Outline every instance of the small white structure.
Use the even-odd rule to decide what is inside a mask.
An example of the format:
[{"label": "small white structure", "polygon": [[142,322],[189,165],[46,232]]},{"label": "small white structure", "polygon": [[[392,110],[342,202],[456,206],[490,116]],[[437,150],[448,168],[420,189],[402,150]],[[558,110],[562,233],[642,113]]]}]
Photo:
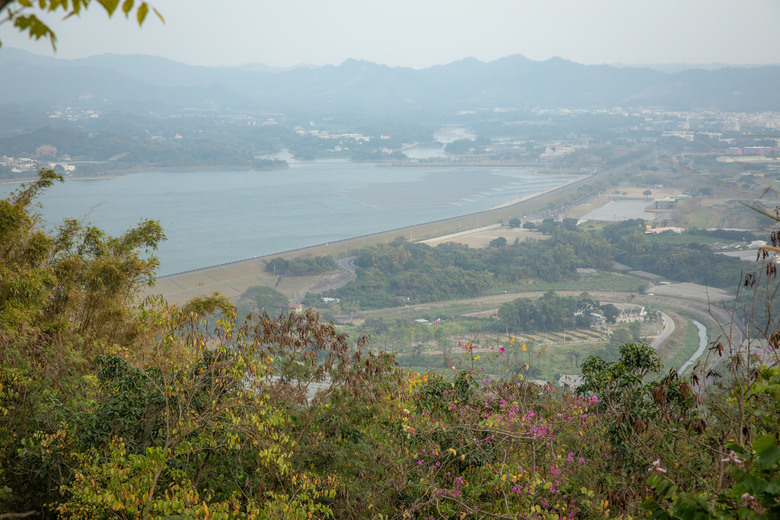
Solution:
[{"label": "small white structure", "polygon": [[583,379],[582,375],[562,375],[558,381],[558,386],[563,387],[567,386],[572,389],[575,389],[582,385]]}]

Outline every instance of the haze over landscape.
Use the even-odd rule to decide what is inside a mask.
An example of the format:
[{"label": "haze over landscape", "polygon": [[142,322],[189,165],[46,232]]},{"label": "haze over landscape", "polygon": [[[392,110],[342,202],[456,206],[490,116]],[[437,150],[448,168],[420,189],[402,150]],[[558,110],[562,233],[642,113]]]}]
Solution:
[{"label": "haze over landscape", "polygon": [[[612,0],[589,1],[559,0],[540,2],[505,0],[478,2],[469,0],[381,1],[340,0],[326,3],[309,0],[282,2],[257,2],[250,0],[235,0],[224,6],[203,0],[161,0],[152,4],[165,16],[165,24],[151,17],[143,28],[118,20],[106,24],[103,10],[91,9],[76,24],[71,20],[60,23],[61,15],[48,17],[60,38],[59,58],[78,58],[101,54],[146,54],[160,56],[197,66],[233,66],[257,63],[279,67],[301,65],[336,65],[352,58],[393,66],[422,68],[450,63],[468,57],[491,61],[519,53],[537,62],[556,57],[584,64],[777,64],[780,60],[777,42],[776,22],[780,17],[780,6],[774,0],[751,0],[744,2],[695,0],[683,2],[668,0],[623,2]],[[4,44],[46,54],[51,52],[47,41],[33,42],[6,29],[1,37]]]},{"label": "haze over landscape", "polygon": [[780,256],[780,4],[775,0],[722,1],[494,0],[224,2],[109,0],[0,0],[0,270],[0,518],[85,519],[449,519],[588,520],[780,518],[780,341],[777,266]]}]

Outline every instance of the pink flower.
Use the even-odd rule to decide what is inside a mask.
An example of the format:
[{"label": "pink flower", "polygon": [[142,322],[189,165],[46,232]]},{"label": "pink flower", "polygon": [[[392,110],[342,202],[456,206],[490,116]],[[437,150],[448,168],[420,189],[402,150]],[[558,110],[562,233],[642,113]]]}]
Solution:
[{"label": "pink flower", "polygon": [[742,464],[743,460],[738,458],[736,453],[732,450],[733,451],[730,451],[727,457],[723,459],[720,460],[723,462],[732,462],[738,464]]},{"label": "pink flower", "polygon": [[667,473],[667,470],[661,467],[660,460],[661,459],[655,459],[657,460],[653,461],[650,467],[648,467],[648,471],[650,472],[663,473]]}]

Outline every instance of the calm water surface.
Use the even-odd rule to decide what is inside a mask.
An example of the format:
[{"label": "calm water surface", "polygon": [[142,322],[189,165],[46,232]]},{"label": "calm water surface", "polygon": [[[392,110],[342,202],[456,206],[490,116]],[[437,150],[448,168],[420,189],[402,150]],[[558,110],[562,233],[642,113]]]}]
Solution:
[{"label": "calm water surface", "polygon": [[[291,164],[289,169],[278,171],[147,172],[111,179],[66,181],[51,188],[42,198],[41,211],[48,225],[55,225],[67,217],[81,218],[116,235],[146,218],[160,220],[168,238],[157,251],[161,263],[160,276],[273,253],[473,213],[566,182],[569,178],[536,176],[521,168],[492,169],[482,168],[382,168],[375,165],[340,161],[316,161]],[[0,196],[5,196],[19,186],[0,184]]]}]

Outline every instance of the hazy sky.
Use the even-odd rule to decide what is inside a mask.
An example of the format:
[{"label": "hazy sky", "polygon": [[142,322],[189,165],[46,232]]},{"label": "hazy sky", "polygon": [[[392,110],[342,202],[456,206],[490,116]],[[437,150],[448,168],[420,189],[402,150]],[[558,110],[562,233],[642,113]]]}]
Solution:
[{"label": "hazy sky", "polygon": [[[708,63],[751,64],[780,63],[780,0],[326,0],[149,0],[166,17],[165,25],[151,15],[142,29],[118,15],[110,23],[96,1],[83,18],[54,23],[59,38],[58,57],[71,58],[107,53],[138,53],[162,56],[190,64],[211,65],[234,65],[259,62],[276,66],[337,64],[351,57],[396,66],[424,67],[451,62],[471,55],[485,62],[516,53],[538,61],[557,56],[581,63],[592,64]],[[51,54],[48,42],[32,42],[17,34],[7,23],[0,26],[0,38],[4,45],[23,48],[41,54]]]}]

